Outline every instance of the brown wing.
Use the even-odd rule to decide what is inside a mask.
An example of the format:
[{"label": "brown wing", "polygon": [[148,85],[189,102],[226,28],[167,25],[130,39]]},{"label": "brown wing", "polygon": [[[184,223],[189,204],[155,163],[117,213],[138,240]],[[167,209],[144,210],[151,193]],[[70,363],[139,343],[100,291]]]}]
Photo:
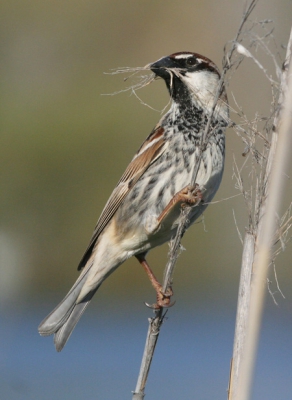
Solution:
[{"label": "brown wing", "polygon": [[165,149],[165,142],[163,138],[164,129],[160,126],[153,130],[153,131],[142,145],[133,159],[125,171],[105,206],[94,230],[91,240],[78,266],[78,270],[82,269],[85,265],[90,257],[97,239],[112,218],[122,202],[139,179],[151,164],[161,156]]}]

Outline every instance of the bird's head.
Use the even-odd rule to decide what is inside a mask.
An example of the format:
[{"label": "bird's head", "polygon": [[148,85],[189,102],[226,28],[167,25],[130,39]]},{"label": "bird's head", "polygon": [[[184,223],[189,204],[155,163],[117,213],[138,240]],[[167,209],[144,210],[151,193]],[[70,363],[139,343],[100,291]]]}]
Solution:
[{"label": "bird's head", "polygon": [[[156,76],[161,78],[165,81],[170,94],[174,102],[182,106],[186,105],[193,104],[197,107],[201,108],[208,113],[212,108],[217,91],[220,78],[220,72],[216,65],[208,58],[199,54],[190,52],[178,52],[161,58],[157,61],[149,65],[150,69],[154,72]],[[216,108],[216,113],[219,112],[222,118],[228,120],[228,108],[227,97],[224,86],[222,88]]]}]

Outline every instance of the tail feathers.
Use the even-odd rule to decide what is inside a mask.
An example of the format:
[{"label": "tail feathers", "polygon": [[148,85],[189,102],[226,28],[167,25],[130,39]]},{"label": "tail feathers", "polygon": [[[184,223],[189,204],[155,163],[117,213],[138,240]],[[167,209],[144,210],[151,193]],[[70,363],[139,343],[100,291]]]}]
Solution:
[{"label": "tail feathers", "polygon": [[73,305],[75,306],[71,309],[66,321],[59,328],[55,333],[54,342],[56,350],[59,352],[62,350],[72,333],[74,328],[89,304],[94,294],[97,289],[87,295],[83,302]]},{"label": "tail feathers", "polygon": [[[76,307],[76,301],[79,295],[87,277],[87,272],[83,276],[81,275],[72,288],[63,300],[59,304],[41,323],[38,328],[39,333],[43,336],[47,336],[57,332],[66,322]],[[79,304],[84,304],[83,302]]]}]

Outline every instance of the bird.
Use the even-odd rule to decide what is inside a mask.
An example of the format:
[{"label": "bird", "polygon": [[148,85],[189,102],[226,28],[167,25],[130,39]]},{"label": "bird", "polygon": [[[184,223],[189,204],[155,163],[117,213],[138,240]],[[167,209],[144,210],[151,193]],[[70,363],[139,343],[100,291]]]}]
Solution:
[{"label": "bird", "polygon": [[[109,198],[99,218],[88,246],[79,264],[78,268],[81,272],[76,282],[62,301],[41,323],[38,328],[40,335],[45,336],[54,334],[54,342],[57,352],[62,350],[76,325],[94,295],[105,279],[130,257],[135,256],[147,273],[157,295],[156,308],[170,306],[171,288],[165,293],[146,260],[147,253],[153,248],[171,240],[177,232],[182,208],[187,205],[192,206],[187,223],[186,229],[203,213],[217,191],[221,182],[224,168],[225,150],[225,131],[229,122],[229,107],[225,88],[223,84],[214,110],[213,105],[216,97],[221,76],[218,68],[210,59],[197,53],[187,51],[176,52],[147,65],[156,78],[164,81],[170,96],[169,110],[165,113],[135,154]],[[210,117],[211,119],[210,129],[202,148],[201,139]],[[192,186],[192,178],[195,168],[197,168],[196,182]]]}]

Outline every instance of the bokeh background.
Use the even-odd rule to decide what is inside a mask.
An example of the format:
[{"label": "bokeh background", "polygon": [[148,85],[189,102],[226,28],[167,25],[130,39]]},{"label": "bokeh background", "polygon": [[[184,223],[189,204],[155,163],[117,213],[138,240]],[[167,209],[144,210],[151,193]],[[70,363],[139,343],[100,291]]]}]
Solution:
[{"label": "bokeh background", "polygon": [[[135,260],[129,260],[101,287],[62,353],[56,354],[51,338],[41,338],[37,332],[38,324],[66,293],[78,276],[76,268],[90,237],[96,221],[109,195],[134,153],[160,117],[160,113],[142,105],[134,96],[124,93],[113,96],[101,96],[126,88],[122,75],[112,76],[103,73],[120,66],[141,66],[176,51],[194,51],[209,56],[220,68],[224,44],[234,37],[240,22],[244,1],[233,0],[177,1],[92,0],[4,1],[0,4],[1,125],[0,148],[0,201],[1,213],[0,236],[0,395],[1,399],[95,399],[110,400],[130,399],[135,386],[151,311],[144,306],[143,301],[154,302],[154,293],[142,269]],[[186,250],[179,259],[174,284],[176,304],[170,311],[162,330],[146,390],[146,399],[225,399],[232,349],[241,254],[242,248],[233,218],[233,210],[242,235],[247,225],[247,214],[242,198],[236,197],[209,206],[203,223],[196,224],[187,233],[183,241]],[[277,261],[278,280],[286,299],[277,292],[273,275],[271,280],[278,306],[268,294],[252,399],[292,399],[292,333],[291,248],[290,245]],[[246,60],[231,81],[228,91],[230,99],[233,93],[250,118],[258,111],[262,116],[268,114],[271,95],[269,83],[251,60]],[[272,19],[279,63],[283,60],[291,24],[292,4],[290,0],[261,0],[252,17],[258,20]],[[233,178],[233,156],[241,166],[244,146],[233,131],[227,131],[227,157],[224,179],[215,200],[225,199],[238,193]],[[163,82],[157,81],[139,92],[143,101],[160,110],[169,101]],[[149,259],[158,276],[162,276],[168,249],[166,245],[151,252]],[[291,185],[287,178],[286,206],[291,200]],[[272,63],[259,53],[267,66],[269,74],[274,74]]]}]

